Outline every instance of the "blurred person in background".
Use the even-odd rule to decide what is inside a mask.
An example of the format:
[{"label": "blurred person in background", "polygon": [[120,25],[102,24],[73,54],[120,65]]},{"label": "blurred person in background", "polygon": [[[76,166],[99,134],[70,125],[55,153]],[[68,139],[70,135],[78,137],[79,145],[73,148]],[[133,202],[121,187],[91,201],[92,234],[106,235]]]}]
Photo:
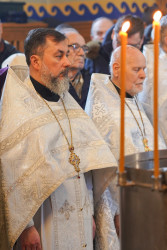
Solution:
[{"label": "blurred person in background", "polygon": [[108,29],[112,27],[114,24],[112,20],[108,18],[104,17],[100,17],[96,19],[92,22],[91,31],[91,35],[90,33],[91,39],[91,40],[96,41],[103,42],[104,37]]},{"label": "blurred person in background", "polygon": [[145,8],[141,18],[142,18],[142,19],[144,23],[144,36],[146,43],[148,43],[152,41],[151,35],[152,29],[153,16],[156,11],[159,10],[158,6],[154,5],[150,7],[148,6]]},{"label": "blurred person in background", "polygon": [[1,66],[4,60],[10,56],[11,55],[19,52],[14,46],[7,42],[8,41],[3,40],[2,36],[3,32],[3,26],[0,20],[0,69],[1,67]]},{"label": "blurred person in background", "polygon": [[69,27],[65,24],[65,25],[61,24],[61,25],[56,27],[56,30],[60,32],[65,35],[68,39],[68,43],[69,51],[68,59],[70,60],[71,64],[69,67],[69,71],[70,85],[69,92],[82,108],[84,109],[88,92],[89,88],[90,80],[90,75],[88,71],[84,69],[86,53],[87,53],[89,49],[85,42],[85,40],[83,37],[76,29]]},{"label": "blurred person in background", "polygon": [[[160,28],[161,26],[160,33],[159,54],[159,73],[158,78],[159,76],[158,83],[159,83],[158,88],[158,94],[159,114],[159,126],[167,145],[167,116],[166,118],[167,111],[166,113],[167,107],[167,82],[166,78],[167,66],[167,15],[166,15],[161,18],[160,23]],[[151,120],[153,119],[153,103],[154,81],[154,71],[153,67],[154,57],[154,45],[152,44],[146,44],[143,48],[143,54],[145,55],[146,59],[147,66],[146,71],[146,78],[144,82],[143,89],[143,90],[138,96],[139,100],[143,102],[145,105],[145,110],[148,114]],[[154,40],[154,32],[152,32],[152,40]]]},{"label": "blurred person in background", "polygon": [[110,58],[112,51],[116,49],[120,44],[120,38],[119,33],[122,27],[122,24],[126,21],[130,21],[131,25],[127,32],[128,34],[128,38],[127,42],[128,44],[138,48],[138,49],[142,50],[142,48],[144,40],[144,24],[140,17],[139,17],[135,15],[128,14],[121,17],[117,20],[116,24],[109,29],[106,33],[104,40],[102,44],[99,52],[98,55],[91,58],[88,53],[89,59],[88,57],[85,63],[85,69],[89,71],[90,74],[95,73],[97,73],[110,74],[109,67]]}]

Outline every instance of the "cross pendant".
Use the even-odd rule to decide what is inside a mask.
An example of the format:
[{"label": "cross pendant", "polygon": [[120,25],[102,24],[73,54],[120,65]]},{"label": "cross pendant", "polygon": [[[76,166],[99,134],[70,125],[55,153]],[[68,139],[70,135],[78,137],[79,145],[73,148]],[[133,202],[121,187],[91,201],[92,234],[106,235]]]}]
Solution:
[{"label": "cross pendant", "polygon": [[79,167],[80,161],[79,155],[78,157],[74,152],[74,147],[70,147],[70,149],[69,149],[71,153],[70,154],[69,160],[70,164],[72,164],[74,167],[75,170],[79,175],[80,169]]},{"label": "cross pendant", "polygon": [[148,145],[148,140],[145,138],[143,138],[143,143],[145,151],[146,152],[147,152],[151,151]]}]

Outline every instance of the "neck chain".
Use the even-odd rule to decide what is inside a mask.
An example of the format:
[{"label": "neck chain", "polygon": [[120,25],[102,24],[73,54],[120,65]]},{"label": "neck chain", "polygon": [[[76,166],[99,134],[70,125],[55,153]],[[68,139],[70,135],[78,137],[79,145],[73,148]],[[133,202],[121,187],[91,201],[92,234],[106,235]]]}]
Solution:
[{"label": "neck chain", "polygon": [[66,136],[64,131],[57,117],[49,105],[43,97],[42,97],[38,94],[44,102],[48,108],[51,112],[54,117],[59,125],[60,128],[67,142],[68,146],[70,152],[69,163],[73,165],[76,172],[77,172],[78,176],[79,179],[80,177],[79,175],[80,169],[79,167],[80,161],[79,155],[78,157],[74,152],[73,140],[72,133],[71,125],[67,110],[66,109],[63,99],[60,97],[61,100],[64,108],[64,110],[67,116],[69,124],[70,131],[71,137],[71,144],[69,141]]},{"label": "neck chain", "polygon": [[143,127],[143,132],[142,129],[139,123],[132,110],[126,101],[125,99],[125,103],[131,112],[136,122],[141,133],[143,139],[142,140],[144,147],[144,149],[146,152],[151,151],[148,145],[148,141],[146,137],[146,135],[144,123],[141,112],[140,111],[138,104],[135,98],[134,97],[135,103],[136,104],[140,117]]}]

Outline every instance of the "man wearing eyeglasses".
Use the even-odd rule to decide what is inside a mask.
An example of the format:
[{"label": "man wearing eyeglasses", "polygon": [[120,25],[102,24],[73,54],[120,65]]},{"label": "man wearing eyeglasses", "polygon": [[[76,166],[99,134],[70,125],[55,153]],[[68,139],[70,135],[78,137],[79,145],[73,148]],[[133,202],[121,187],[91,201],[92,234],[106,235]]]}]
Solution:
[{"label": "man wearing eyeglasses", "polygon": [[90,75],[88,71],[84,69],[85,61],[85,57],[88,52],[89,49],[85,42],[85,40],[77,30],[71,27],[65,27],[61,25],[61,27],[59,30],[59,26],[55,29],[57,30],[65,35],[68,39],[69,54],[68,58],[71,63],[69,70],[70,85],[69,92],[82,108],[84,109],[86,101],[89,88],[90,79]]}]

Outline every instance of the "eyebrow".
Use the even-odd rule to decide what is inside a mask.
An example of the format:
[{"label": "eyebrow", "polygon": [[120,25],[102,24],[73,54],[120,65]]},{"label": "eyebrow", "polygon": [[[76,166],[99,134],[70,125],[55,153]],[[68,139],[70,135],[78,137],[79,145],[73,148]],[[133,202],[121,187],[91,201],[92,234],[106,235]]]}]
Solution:
[{"label": "eyebrow", "polygon": [[59,49],[59,50],[54,53],[57,53],[65,54],[65,51]]},{"label": "eyebrow", "polygon": [[55,51],[54,55],[62,55],[66,54],[65,51],[58,49],[60,50]]},{"label": "eyebrow", "polygon": [[137,69],[135,68],[140,69],[145,69],[146,67],[147,66],[142,67],[138,66],[134,66],[133,69]]}]

